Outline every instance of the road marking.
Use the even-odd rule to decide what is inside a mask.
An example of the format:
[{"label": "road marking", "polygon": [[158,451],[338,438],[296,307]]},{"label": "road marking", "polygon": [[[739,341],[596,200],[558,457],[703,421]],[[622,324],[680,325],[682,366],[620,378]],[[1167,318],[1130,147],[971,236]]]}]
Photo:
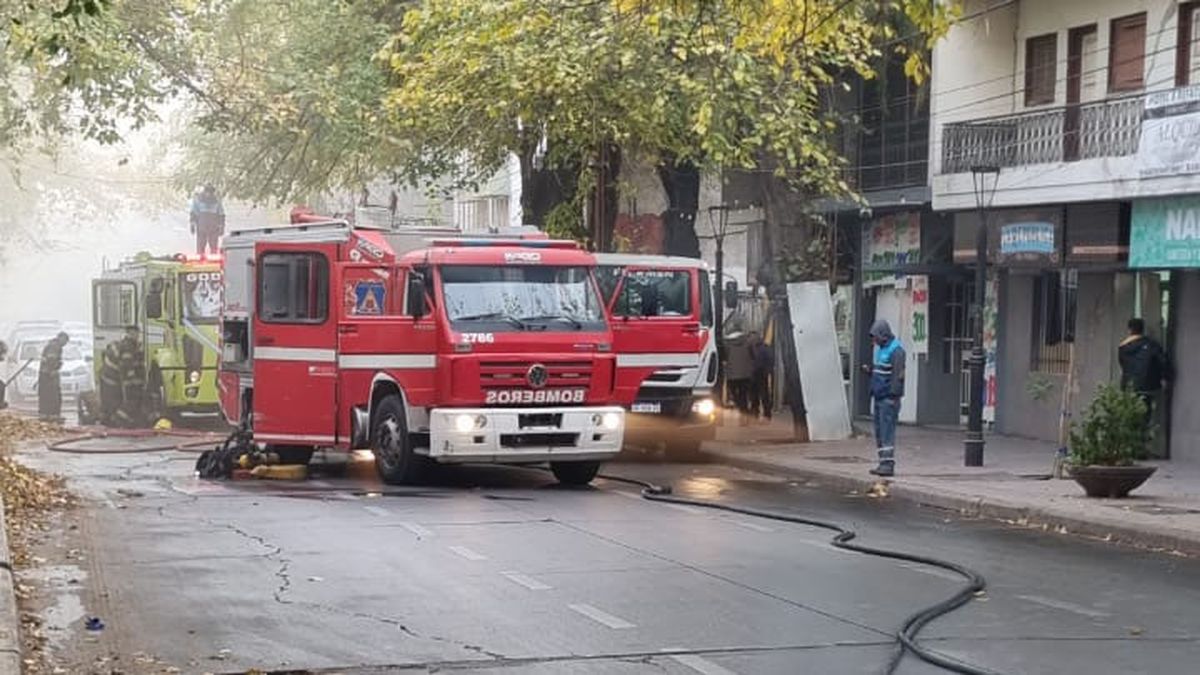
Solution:
[{"label": "road marking", "polygon": [[475,561],[480,561],[487,560],[487,556],[479,553],[465,546],[450,546],[449,549],[458,555],[468,560]]},{"label": "road marking", "polygon": [[537,591],[550,590],[552,587],[529,576],[516,572],[501,572],[501,575],[513,582],[530,590]]},{"label": "road marking", "polygon": [[1017,598],[1036,604],[1052,608],[1070,612],[1092,618],[1106,618],[1111,617],[1111,614],[1073,603],[1054,599],[1042,596],[1028,595],[1018,595]]},{"label": "road marking", "polygon": [[618,496],[637,501],[642,501],[644,498],[638,493],[629,492],[622,490],[613,490],[612,493]]},{"label": "road marking", "polygon": [[679,504],[660,502],[662,506],[693,515],[700,515],[704,514],[704,510],[699,508]]},{"label": "road marking", "polygon": [[731,520],[732,523],[741,527],[759,532],[768,533],[776,531],[772,528],[752,522],[739,520]]},{"label": "road marking", "polygon": [[375,506],[363,506],[364,510],[377,516],[384,517],[391,515],[389,511],[383,507]]},{"label": "road marking", "polygon": [[418,537],[432,537],[434,532],[415,523],[409,522],[401,522],[400,526],[407,530]]},{"label": "road marking", "polygon": [[738,675],[734,672],[700,656],[692,654],[669,655],[669,658],[691,669],[704,675]]},{"label": "road marking", "polygon": [[636,628],[636,625],[623,619],[607,613],[597,608],[587,604],[571,604],[567,606],[572,610],[608,627],[612,629],[629,629]]}]

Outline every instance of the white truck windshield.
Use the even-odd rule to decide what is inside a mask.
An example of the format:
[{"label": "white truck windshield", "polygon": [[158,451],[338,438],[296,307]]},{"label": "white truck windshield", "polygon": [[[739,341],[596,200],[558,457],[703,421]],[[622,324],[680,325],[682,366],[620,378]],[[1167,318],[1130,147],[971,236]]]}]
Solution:
[{"label": "white truck windshield", "polygon": [[603,330],[605,323],[604,314],[588,269],[584,267],[536,266],[461,266],[441,267],[441,284],[447,315],[454,328],[465,331],[490,330],[536,330],[540,331]]},{"label": "white truck windshield", "polygon": [[216,270],[209,272],[189,272],[180,274],[180,288],[185,319],[197,323],[214,323],[218,320],[222,303],[222,274]]}]

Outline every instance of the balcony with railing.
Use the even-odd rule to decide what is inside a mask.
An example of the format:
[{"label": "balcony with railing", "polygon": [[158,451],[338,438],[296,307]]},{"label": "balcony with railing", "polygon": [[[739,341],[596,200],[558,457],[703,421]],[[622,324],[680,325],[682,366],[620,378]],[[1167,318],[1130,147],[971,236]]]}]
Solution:
[{"label": "balcony with railing", "polygon": [[942,130],[941,174],[967,173],[974,166],[1015,167],[1134,155],[1137,151],[1142,119],[1143,95],[1133,96],[977,120],[945,124]]}]

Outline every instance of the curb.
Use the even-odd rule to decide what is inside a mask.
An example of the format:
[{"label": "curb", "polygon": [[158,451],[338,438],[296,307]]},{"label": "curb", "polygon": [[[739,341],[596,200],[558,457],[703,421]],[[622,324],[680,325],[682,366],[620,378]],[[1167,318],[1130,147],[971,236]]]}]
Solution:
[{"label": "curb", "polygon": [[[1138,524],[1100,519],[1083,519],[1072,513],[1065,513],[1053,508],[1034,507],[1010,500],[936,489],[926,486],[900,483],[892,479],[886,481],[889,497],[909,504],[955,512],[966,517],[1003,521],[1032,529],[1047,530],[1113,542],[1133,547],[1200,557],[1200,535],[1167,528],[1150,529]],[[703,453],[716,463],[761,473],[780,475],[819,483],[818,489],[840,493],[857,492],[865,495],[880,479],[854,477],[809,467],[786,466],[762,460],[750,459],[710,450]]]},{"label": "curb", "polygon": [[5,511],[2,498],[0,498],[0,554],[2,561],[0,568],[0,675],[21,675],[22,665],[18,614],[11,563],[11,552],[8,544]]}]

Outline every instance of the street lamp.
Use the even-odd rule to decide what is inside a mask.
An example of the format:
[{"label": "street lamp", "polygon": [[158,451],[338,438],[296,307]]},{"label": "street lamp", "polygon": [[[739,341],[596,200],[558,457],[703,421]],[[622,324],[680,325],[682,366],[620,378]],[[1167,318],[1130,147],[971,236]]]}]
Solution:
[{"label": "street lamp", "polygon": [[985,391],[984,308],[986,301],[987,230],[986,209],[990,207],[996,191],[1000,170],[998,166],[982,165],[971,167],[978,217],[976,236],[975,284],[974,293],[974,333],[973,346],[970,358],[970,385],[967,433],[964,444],[964,466],[975,467],[982,466],[985,444],[983,430],[983,407]]},{"label": "street lamp", "polygon": [[724,241],[728,233],[728,224],[730,207],[724,204],[709,206],[708,211],[709,220],[715,247],[715,268],[716,286],[714,290],[714,329],[719,346],[723,338],[724,290],[723,250]]}]

